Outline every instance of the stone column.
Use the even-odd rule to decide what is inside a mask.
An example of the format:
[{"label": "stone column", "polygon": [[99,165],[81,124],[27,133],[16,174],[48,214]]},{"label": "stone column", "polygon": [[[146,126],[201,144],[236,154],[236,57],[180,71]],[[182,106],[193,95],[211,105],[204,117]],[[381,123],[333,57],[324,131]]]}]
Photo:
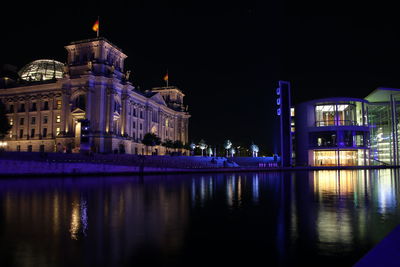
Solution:
[{"label": "stone column", "polygon": [[70,92],[69,88],[63,88],[62,91],[62,98],[61,96],[62,105],[61,112],[63,120],[62,118],[61,132],[62,131],[64,131],[66,133],[70,131],[71,130],[69,127],[69,123],[70,117],[69,119],[70,107]]}]

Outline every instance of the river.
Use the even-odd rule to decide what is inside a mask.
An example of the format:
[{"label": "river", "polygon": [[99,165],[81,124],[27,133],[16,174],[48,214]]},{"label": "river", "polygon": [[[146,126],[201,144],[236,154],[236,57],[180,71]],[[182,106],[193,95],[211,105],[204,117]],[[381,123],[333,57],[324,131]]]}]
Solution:
[{"label": "river", "polygon": [[296,266],[351,266],[389,233],[400,222],[398,170],[379,170],[241,173],[176,175],[132,177],[16,178],[0,180],[0,266],[220,266]]}]

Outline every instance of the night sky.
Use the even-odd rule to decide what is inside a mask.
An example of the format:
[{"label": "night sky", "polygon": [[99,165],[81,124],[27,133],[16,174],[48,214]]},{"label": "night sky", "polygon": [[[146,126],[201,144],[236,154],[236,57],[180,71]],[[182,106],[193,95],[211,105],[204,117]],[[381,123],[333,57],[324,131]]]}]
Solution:
[{"label": "night sky", "polygon": [[126,69],[132,70],[134,84],[142,90],[164,85],[163,77],[168,69],[171,85],[176,85],[186,93],[185,101],[192,116],[190,123],[190,141],[198,142],[202,137],[211,145],[220,144],[229,137],[235,145],[248,145],[255,141],[265,153],[272,153],[275,110],[275,90],[278,80],[289,80],[292,84],[292,98],[295,103],[316,98],[337,96],[364,97],[378,86],[400,87],[399,67],[400,43],[400,26],[393,6],[334,6],[330,3],[319,6],[301,1],[285,2],[276,0],[261,4],[254,1],[246,1],[246,6],[218,5],[211,1],[199,1],[195,4],[166,1],[137,1],[131,4],[111,0],[106,6],[97,2],[57,5],[44,7],[36,2],[28,6],[21,3],[3,11],[0,19],[2,34],[0,65],[6,63],[15,65],[19,68],[36,59],[53,58],[62,62],[66,62],[66,51],[63,47],[72,41],[93,38],[97,35],[90,28],[100,15],[100,34],[122,49],[129,56],[125,62]]}]

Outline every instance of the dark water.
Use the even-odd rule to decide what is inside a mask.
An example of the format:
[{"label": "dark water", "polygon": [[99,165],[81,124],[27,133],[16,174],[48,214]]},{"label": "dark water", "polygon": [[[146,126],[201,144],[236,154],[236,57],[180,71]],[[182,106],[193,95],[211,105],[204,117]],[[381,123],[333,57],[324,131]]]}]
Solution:
[{"label": "dark water", "polygon": [[282,173],[252,173],[196,175],[133,177],[30,179],[0,180],[0,266],[216,266],[338,266],[351,266],[400,222],[398,174],[392,170],[373,171],[333,171]]}]

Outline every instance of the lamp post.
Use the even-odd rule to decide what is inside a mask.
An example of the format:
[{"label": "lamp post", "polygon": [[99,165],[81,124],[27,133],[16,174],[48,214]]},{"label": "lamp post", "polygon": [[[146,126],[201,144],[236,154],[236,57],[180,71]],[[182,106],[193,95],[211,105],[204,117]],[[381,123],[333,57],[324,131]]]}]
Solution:
[{"label": "lamp post", "polygon": [[4,151],[7,145],[7,142],[0,141],[0,151]]},{"label": "lamp post", "polygon": [[232,145],[232,143],[229,139],[224,142],[224,147],[226,150],[226,157],[229,157],[229,149],[231,149]]},{"label": "lamp post", "polygon": [[203,150],[207,148],[207,145],[203,139],[199,142],[199,148],[201,149],[202,157],[203,155]]}]

